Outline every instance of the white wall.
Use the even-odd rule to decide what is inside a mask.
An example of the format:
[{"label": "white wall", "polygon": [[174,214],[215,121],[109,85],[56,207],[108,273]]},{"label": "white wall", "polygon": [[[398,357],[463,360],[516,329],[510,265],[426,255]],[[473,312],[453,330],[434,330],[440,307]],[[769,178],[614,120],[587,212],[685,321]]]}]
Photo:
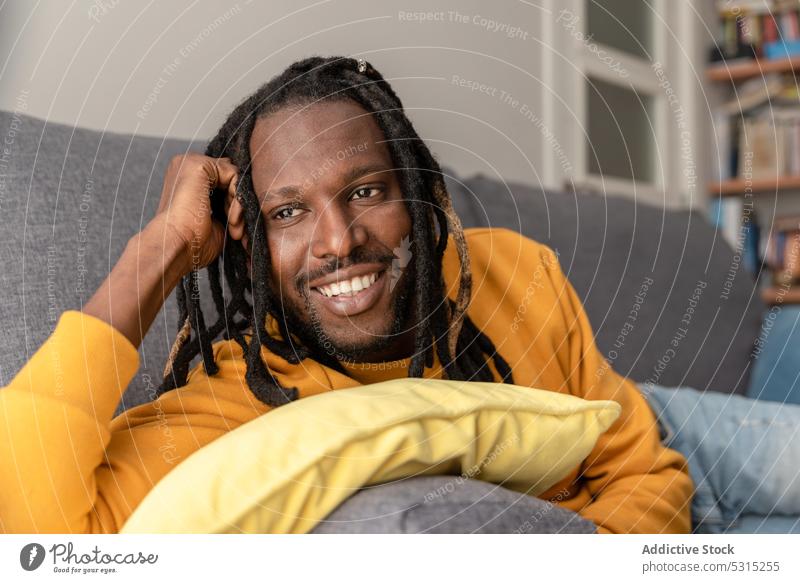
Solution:
[{"label": "white wall", "polygon": [[[543,13],[537,2],[460,0],[358,1],[326,0],[153,1],[134,0],[10,0],[0,5],[0,109],[14,109],[22,98],[29,113],[49,120],[109,131],[191,138],[210,137],[236,103],[294,60],[313,54],[339,54],[365,57],[394,85],[422,137],[429,141],[441,161],[467,176],[479,171],[533,184],[540,183],[544,143],[543,133],[533,120],[544,117],[542,95],[550,93],[541,81]],[[493,95],[471,91],[452,82],[454,76],[494,87]],[[410,23],[399,13],[436,10],[438,20]],[[550,174],[548,186],[560,186],[564,177]],[[503,101],[501,90],[516,102],[516,106]],[[458,11],[463,18],[457,18],[448,11]],[[494,31],[488,20],[499,23]]]}]

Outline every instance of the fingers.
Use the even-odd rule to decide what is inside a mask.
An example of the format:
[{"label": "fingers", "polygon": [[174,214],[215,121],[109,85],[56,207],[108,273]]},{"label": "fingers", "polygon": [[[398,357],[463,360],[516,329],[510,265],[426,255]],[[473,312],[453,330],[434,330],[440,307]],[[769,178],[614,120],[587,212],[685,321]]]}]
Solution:
[{"label": "fingers", "polygon": [[216,166],[218,178],[218,187],[226,189],[226,196],[225,207],[228,220],[228,231],[232,238],[236,240],[241,240],[244,234],[244,209],[236,196],[238,184],[238,168],[231,162],[229,158],[220,158],[216,160]]},{"label": "fingers", "polygon": [[238,178],[238,168],[231,162],[229,158],[218,158],[214,160],[217,174],[217,187],[229,190],[233,187],[235,193],[236,182]]},{"label": "fingers", "polygon": [[168,167],[158,213],[172,206],[174,193],[180,189],[193,192],[193,196],[208,196],[208,188],[225,191],[224,209],[228,218],[228,231],[233,239],[240,240],[244,234],[244,210],[241,204],[236,198],[239,174],[238,167],[227,157],[215,158],[191,152],[172,158]]},{"label": "fingers", "polygon": [[231,236],[235,240],[241,240],[244,235],[244,227],[243,210],[241,205],[238,201],[234,199],[230,206],[228,213],[228,230]]}]

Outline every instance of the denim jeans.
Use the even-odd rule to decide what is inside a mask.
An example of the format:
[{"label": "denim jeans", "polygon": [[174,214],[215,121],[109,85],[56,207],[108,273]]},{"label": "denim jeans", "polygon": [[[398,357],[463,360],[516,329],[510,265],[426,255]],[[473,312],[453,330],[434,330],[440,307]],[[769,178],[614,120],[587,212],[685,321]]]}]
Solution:
[{"label": "denim jeans", "polygon": [[687,458],[689,471],[696,488],[692,504],[693,531],[700,533],[800,533],[800,405],[755,400],[736,395],[699,391],[689,388],[668,388],[650,384],[639,386],[658,419],[664,445],[683,454]]},{"label": "denim jeans", "polygon": [[800,404],[800,367],[797,362],[798,346],[800,346],[800,305],[772,306],[765,316],[760,334],[753,352],[757,356],[753,369],[748,389],[747,396],[763,400]]}]

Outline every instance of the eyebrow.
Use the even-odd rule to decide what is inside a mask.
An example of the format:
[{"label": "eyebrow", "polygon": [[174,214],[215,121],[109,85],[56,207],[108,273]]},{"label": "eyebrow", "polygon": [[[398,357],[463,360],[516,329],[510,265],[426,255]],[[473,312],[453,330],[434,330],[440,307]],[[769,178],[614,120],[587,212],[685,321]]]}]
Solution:
[{"label": "eyebrow", "polygon": [[[366,175],[394,170],[393,168],[383,163],[374,163],[354,167],[345,172],[342,178],[342,183],[346,186]],[[262,201],[266,201],[271,199],[292,198],[298,197],[301,193],[300,187],[295,185],[287,185],[274,190],[271,190],[264,193]]]}]

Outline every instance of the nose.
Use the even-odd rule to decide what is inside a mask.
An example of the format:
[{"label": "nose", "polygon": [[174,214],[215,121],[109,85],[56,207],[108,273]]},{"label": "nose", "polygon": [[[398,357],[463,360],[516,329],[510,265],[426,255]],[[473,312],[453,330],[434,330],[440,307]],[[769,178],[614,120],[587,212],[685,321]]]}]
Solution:
[{"label": "nose", "polygon": [[359,219],[337,204],[333,203],[328,205],[320,215],[314,229],[312,237],[311,252],[315,258],[328,260],[334,257],[342,259],[348,257],[354,249],[367,243],[368,237],[367,230],[359,223]]}]

